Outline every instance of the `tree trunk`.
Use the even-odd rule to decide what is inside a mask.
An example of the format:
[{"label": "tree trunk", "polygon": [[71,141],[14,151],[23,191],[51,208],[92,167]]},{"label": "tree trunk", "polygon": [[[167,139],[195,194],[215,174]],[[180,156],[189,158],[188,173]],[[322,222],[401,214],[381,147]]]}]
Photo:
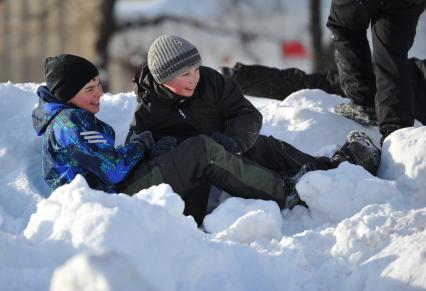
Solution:
[{"label": "tree trunk", "polygon": [[105,91],[109,91],[109,82],[108,69],[107,67],[109,59],[108,54],[108,45],[111,37],[115,31],[116,27],[114,16],[114,7],[116,0],[103,0],[101,6],[101,13],[102,17],[99,24],[99,36],[96,42],[95,49],[97,56],[96,64],[100,71],[100,75],[101,81]]},{"label": "tree trunk", "polygon": [[310,28],[312,40],[312,63],[313,61],[312,70],[314,72],[319,72],[321,69],[321,60],[323,53],[322,40],[321,17],[320,9],[321,5],[321,0],[310,0]]}]

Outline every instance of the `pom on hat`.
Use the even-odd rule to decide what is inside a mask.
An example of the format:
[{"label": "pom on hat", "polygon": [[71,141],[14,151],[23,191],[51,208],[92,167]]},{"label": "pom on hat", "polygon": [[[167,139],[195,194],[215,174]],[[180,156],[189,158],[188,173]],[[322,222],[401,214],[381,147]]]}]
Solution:
[{"label": "pom on hat", "polygon": [[69,54],[63,54],[53,57],[48,57],[45,62],[45,74],[46,84],[50,92],[58,98],[67,103],[71,99],[92,79],[99,75],[98,68],[89,61],[81,57]]},{"label": "pom on hat", "polygon": [[172,35],[161,35],[152,43],[148,52],[148,67],[155,81],[161,84],[172,79],[180,74],[193,67],[201,65],[201,57],[196,47],[186,40],[180,37]]}]

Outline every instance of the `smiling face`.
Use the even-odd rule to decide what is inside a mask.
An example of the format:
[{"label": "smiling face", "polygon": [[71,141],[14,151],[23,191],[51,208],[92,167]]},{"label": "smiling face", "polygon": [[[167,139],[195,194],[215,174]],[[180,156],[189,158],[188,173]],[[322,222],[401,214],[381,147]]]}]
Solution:
[{"label": "smiling face", "polygon": [[80,108],[84,109],[94,114],[99,113],[100,103],[100,99],[103,93],[102,84],[101,86],[99,75],[85,85],[69,102]]},{"label": "smiling face", "polygon": [[162,85],[169,90],[174,93],[183,97],[191,97],[194,93],[196,87],[200,78],[199,67],[195,67],[190,69],[183,73],[170,80],[163,83]]}]

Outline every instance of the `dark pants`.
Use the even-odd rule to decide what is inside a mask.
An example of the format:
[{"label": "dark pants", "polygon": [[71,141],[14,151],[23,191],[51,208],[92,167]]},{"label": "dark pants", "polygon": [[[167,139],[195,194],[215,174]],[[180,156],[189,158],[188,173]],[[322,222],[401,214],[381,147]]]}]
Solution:
[{"label": "dark pants", "polygon": [[283,205],[289,193],[285,193],[284,179],[278,174],[242,157],[238,157],[228,152],[221,146],[208,137],[203,135],[186,139],[175,149],[150,161],[141,162],[132,172],[116,189],[120,192],[132,195],[145,188],[163,183],[169,184],[175,192],[181,195],[184,200],[196,199],[194,203],[189,203],[186,212],[197,211],[199,217],[203,217],[202,209],[198,208],[196,203],[200,203],[205,206],[196,193],[200,190],[205,196],[207,185],[214,185],[232,195],[244,198],[271,200],[276,201],[279,205]]},{"label": "dark pants", "polygon": [[[355,104],[375,108],[382,133],[390,126],[403,127],[412,126],[414,121],[414,102],[413,93],[409,85],[407,54],[413,42],[419,17],[425,6],[424,0],[362,0],[333,0],[327,26],[332,31],[334,44],[336,51],[336,62],[339,72],[342,88],[348,98],[352,99]],[[373,55],[372,57],[366,32],[371,22]],[[373,59],[375,64],[373,73]]]},{"label": "dark pants", "polygon": [[[293,92],[304,89],[321,89],[326,92],[331,94],[335,94],[346,97],[341,88],[338,72],[330,71],[322,73],[307,74],[301,70],[293,68],[284,69],[280,69],[258,65],[245,65],[238,62],[234,68],[235,72],[232,78],[240,87],[244,95],[263,97],[283,100],[289,96]],[[426,60],[421,60],[411,57],[408,61],[410,85],[413,89],[415,101],[415,118],[426,125]]]},{"label": "dark pants", "polygon": [[234,73],[231,79],[237,83],[244,95],[271,98],[283,100],[294,92],[304,89],[321,89],[328,93],[332,94],[345,95],[341,89],[338,75],[334,72],[307,74],[302,70],[295,68],[280,69],[259,65],[246,65],[238,63],[233,67]]},{"label": "dark pants", "polygon": [[415,97],[415,118],[424,124],[422,125],[426,125],[426,60],[420,60],[412,57],[409,61],[411,88],[413,89]]},{"label": "dark pants", "polygon": [[284,175],[292,176],[298,172],[302,166],[308,164],[310,170],[325,170],[334,168],[338,166],[339,163],[327,157],[314,157],[299,150],[293,146],[281,140],[279,140],[271,136],[267,137],[260,134],[256,142],[243,156],[259,164],[264,167]]}]

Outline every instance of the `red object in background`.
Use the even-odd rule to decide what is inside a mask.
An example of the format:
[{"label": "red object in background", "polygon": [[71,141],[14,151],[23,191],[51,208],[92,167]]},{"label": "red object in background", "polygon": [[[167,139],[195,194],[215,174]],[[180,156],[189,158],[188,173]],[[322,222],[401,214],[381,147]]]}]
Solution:
[{"label": "red object in background", "polygon": [[303,44],[299,41],[286,41],[282,43],[282,54],[284,58],[307,58],[308,54]]}]

